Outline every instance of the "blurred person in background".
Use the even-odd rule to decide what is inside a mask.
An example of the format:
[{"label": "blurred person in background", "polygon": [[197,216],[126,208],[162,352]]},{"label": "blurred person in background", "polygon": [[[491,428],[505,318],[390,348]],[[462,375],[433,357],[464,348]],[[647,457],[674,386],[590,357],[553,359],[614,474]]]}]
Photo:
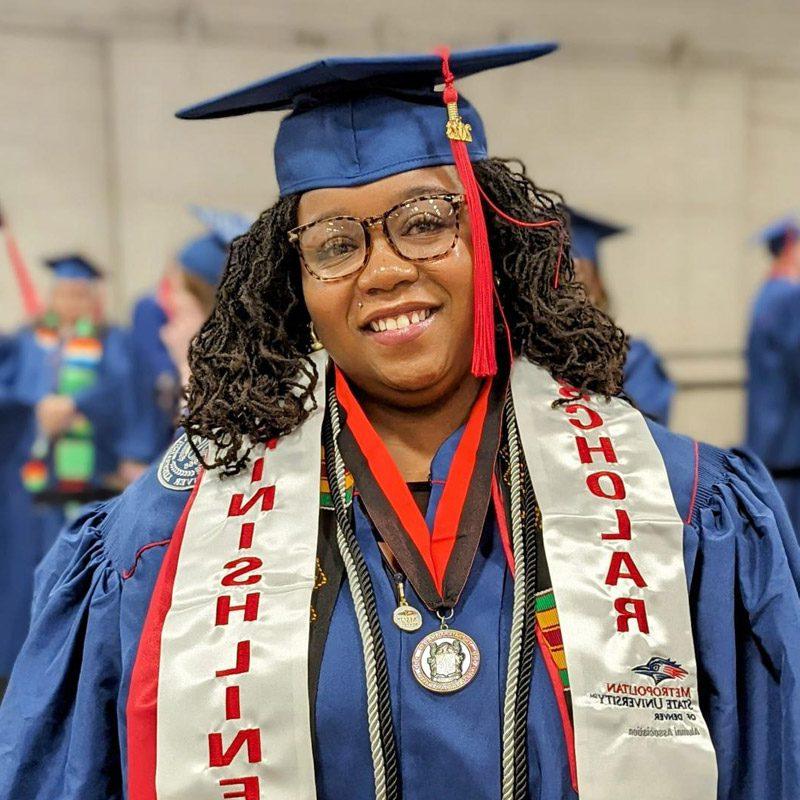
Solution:
[{"label": "blurred person in background", "polygon": [[748,376],[747,383],[747,417],[746,444],[760,457],[772,474],[787,506],[796,530],[800,533],[800,220],[794,216],[785,216],[769,225],[757,234],[757,240],[766,247],[772,259],[769,272],[753,304],[746,351]]},{"label": "blurred person in background", "polygon": [[[631,338],[624,370],[623,391],[644,414],[663,425],[668,426],[672,400],[676,390],[659,357],[647,342],[638,338]],[[574,210],[569,209],[572,247],[576,279],[583,284],[591,302],[608,314],[611,304],[600,269],[599,248],[603,239],[625,232],[624,228]]]},{"label": "blurred person in background", "polygon": [[120,414],[129,391],[130,367],[126,334],[105,322],[99,285],[100,271],[82,255],[69,254],[46,261],[53,277],[45,313],[4,343],[0,368],[0,403],[5,410],[3,463],[9,490],[0,494],[0,514],[12,522],[1,530],[2,547],[14,557],[0,562],[0,605],[9,612],[9,622],[0,636],[0,676],[10,667],[27,627],[35,566],[51,546],[60,528],[86,503],[107,499],[120,491],[118,437]]},{"label": "blurred person in background", "polygon": [[205,207],[191,206],[192,213],[206,227],[206,231],[187,242],[168,265],[155,293],[141,298],[134,307],[131,330],[132,376],[133,389],[130,398],[129,424],[120,448],[124,458],[122,469],[126,483],[134,481],[171,442],[180,410],[181,392],[188,379],[188,350],[190,342],[212,311],[217,287],[224,270],[232,240],[246,231],[252,221],[242,215]]}]

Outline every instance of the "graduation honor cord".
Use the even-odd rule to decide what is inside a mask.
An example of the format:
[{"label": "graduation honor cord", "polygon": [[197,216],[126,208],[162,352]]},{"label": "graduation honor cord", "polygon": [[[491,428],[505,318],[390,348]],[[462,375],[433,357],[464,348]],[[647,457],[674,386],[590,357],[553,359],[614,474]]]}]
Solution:
[{"label": "graduation honor cord", "polygon": [[[510,394],[497,382],[485,384],[474,407],[450,472],[466,463],[473,468],[486,458],[487,424],[495,423],[498,434],[504,416],[509,447],[510,543],[515,580],[502,735],[502,800],[527,798],[527,720],[535,644],[535,512],[523,507],[533,502],[532,493],[524,491],[522,455]],[[342,375],[336,374],[336,386],[328,389],[328,413],[322,430],[332,498],[337,520],[337,541],[353,597],[363,649],[367,687],[368,720],[377,798],[401,796],[385,651],[372,584],[345,502],[345,467],[339,441],[348,451],[348,467],[358,479],[364,465],[356,456],[363,453],[347,435],[360,411]],[[442,683],[458,684],[448,692],[467,685],[463,675],[480,656],[465,651],[467,635],[446,626],[466,581],[483,527],[490,489],[497,503],[501,497],[493,470],[499,437],[488,431],[491,451],[488,474],[476,476],[486,482],[486,494],[465,490],[475,486],[468,480],[450,492],[460,498],[449,510],[469,510],[470,500],[480,497],[483,510],[476,535],[456,537],[454,530],[448,538],[432,536],[424,527],[431,551],[449,552],[448,561],[429,559],[433,569],[422,573],[417,567],[427,554],[417,551],[417,562],[406,572],[424,603],[440,617],[441,627],[417,644],[411,663],[418,681],[429,689],[440,692]],[[400,478],[404,492],[398,499],[406,512],[415,511],[420,520],[421,515],[405,483]],[[387,516],[381,529],[386,539],[397,532],[397,515]],[[486,410],[499,399],[500,405],[494,419],[487,418]],[[359,486],[363,501],[375,487]],[[372,516],[385,510],[373,501]],[[412,534],[421,532],[418,527],[399,540],[408,542]],[[379,459],[382,479],[390,471]],[[342,424],[340,400],[347,416],[347,425]],[[458,543],[462,545],[455,561],[452,557]],[[409,564],[408,543],[403,559]],[[419,679],[418,669],[428,683]],[[397,547],[390,547],[397,558]]]}]

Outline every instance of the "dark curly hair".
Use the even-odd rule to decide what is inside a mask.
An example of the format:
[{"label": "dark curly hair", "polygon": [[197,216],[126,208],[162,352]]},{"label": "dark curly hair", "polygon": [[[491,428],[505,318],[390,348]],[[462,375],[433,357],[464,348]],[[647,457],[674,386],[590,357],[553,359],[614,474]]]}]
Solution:
[{"label": "dark curly hair", "polygon": [[[207,465],[235,475],[248,461],[243,437],[260,442],[289,433],[307,417],[307,405],[317,378],[316,369],[308,356],[311,351],[310,318],[303,299],[299,258],[285,235],[296,223],[299,194],[283,198],[261,214],[248,233],[234,242],[214,310],[190,347],[191,378],[188,389],[188,413],[182,423],[194,444],[204,437],[217,445],[217,456]],[[474,164],[476,177],[489,199],[507,214],[528,222],[556,221],[548,227],[526,228],[510,223],[487,208],[486,217],[499,297],[509,326],[513,350],[578,387],[609,396],[620,392],[627,345],[623,331],[606,315],[588,302],[582,286],[574,282],[565,209],[561,195],[536,187],[519,160],[488,159]],[[559,286],[553,286],[556,268],[560,273]]]}]

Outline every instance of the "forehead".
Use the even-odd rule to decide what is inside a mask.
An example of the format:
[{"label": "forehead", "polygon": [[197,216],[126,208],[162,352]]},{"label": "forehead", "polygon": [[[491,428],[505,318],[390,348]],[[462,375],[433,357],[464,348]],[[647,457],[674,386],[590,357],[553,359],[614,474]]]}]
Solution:
[{"label": "forehead", "polygon": [[455,167],[447,165],[413,170],[397,174],[362,186],[352,187],[315,189],[304,193],[301,197],[298,209],[298,224],[303,225],[329,216],[344,215],[364,217],[380,214],[392,206],[405,200],[425,194],[446,193],[458,193],[462,191]]}]

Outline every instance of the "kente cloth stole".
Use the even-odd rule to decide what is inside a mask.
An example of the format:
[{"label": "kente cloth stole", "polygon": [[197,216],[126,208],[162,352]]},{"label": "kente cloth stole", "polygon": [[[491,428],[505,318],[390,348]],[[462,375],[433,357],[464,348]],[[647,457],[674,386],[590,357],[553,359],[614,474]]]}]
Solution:
[{"label": "kente cloth stole", "polygon": [[[199,478],[165,556],[144,627],[127,701],[129,800],[218,800],[225,797],[253,800],[312,800],[316,795],[309,696],[309,635],[313,591],[319,586],[320,440],[325,403],[324,379],[315,388],[316,408],[302,426],[285,438],[255,447],[249,469],[232,478],[204,472]],[[578,783],[582,800],[645,796],[650,800],[714,800],[717,794],[715,756],[697,698],[697,674],[682,553],[683,524],[676,510],[661,456],[641,415],[622,400],[604,401],[558,383],[544,370],[521,360],[512,368],[511,387],[525,458],[542,516],[543,536],[571,687]],[[543,636],[548,635],[548,599],[544,594],[535,607]],[[324,353],[315,354],[319,376],[325,375]]]}]

